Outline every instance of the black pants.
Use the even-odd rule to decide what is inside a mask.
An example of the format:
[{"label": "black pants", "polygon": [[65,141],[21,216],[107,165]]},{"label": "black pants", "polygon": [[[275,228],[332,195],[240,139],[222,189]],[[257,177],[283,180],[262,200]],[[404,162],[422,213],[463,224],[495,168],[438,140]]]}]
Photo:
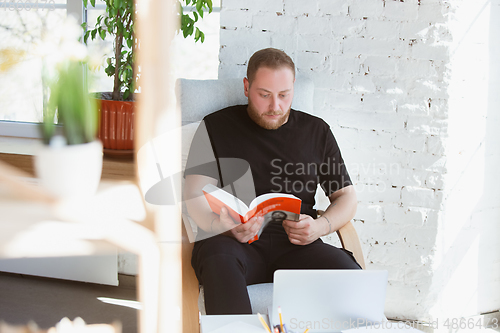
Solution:
[{"label": "black pants", "polygon": [[252,284],[272,282],[274,271],[278,269],[361,269],[350,252],[324,243],[319,239],[312,243],[304,246],[290,243],[288,237],[281,224],[275,223],[270,223],[263,232],[259,240],[251,244],[241,243],[232,238],[222,235],[218,235],[195,243],[192,258],[192,265],[199,281],[204,287],[206,315],[223,314],[252,314],[251,306],[246,286]]}]

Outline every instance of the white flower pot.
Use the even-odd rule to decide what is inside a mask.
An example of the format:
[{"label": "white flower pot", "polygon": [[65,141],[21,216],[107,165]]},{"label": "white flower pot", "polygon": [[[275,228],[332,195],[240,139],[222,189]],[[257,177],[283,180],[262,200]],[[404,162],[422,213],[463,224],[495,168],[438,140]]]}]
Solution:
[{"label": "white flower pot", "polygon": [[95,194],[101,177],[103,160],[102,145],[101,141],[94,141],[89,143],[74,145],[67,145],[60,147],[43,146],[38,152],[35,157],[35,167],[36,173],[42,187],[55,196],[62,199],[80,197],[86,197]]}]

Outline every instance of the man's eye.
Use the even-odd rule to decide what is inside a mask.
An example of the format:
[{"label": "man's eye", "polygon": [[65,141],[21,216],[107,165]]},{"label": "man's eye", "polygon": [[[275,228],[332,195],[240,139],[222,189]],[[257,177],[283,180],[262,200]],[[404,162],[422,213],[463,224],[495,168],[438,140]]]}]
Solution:
[{"label": "man's eye", "polygon": [[287,94],[281,94],[280,96],[281,98],[285,98],[289,95]]},{"label": "man's eye", "polygon": [[261,97],[265,98],[269,97],[269,94],[264,94],[266,95],[262,94],[261,93]]}]

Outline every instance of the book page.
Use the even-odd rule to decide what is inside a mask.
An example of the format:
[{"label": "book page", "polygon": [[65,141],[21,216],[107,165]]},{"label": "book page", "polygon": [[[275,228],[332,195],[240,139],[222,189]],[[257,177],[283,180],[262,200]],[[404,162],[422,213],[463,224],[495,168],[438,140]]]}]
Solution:
[{"label": "book page", "polygon": [[[249,211],[245,217],[248,219],[256,215],[259,216],[265,216],[269,213],[275,212],[271,217],[278,220],[290,219],[298,221],[299,213],[300,215],[301,200],[293,195],[281,194],[266,194],[259,197],[261,199],[253,201]],[[297,215],[289,215],[289,213],[294,213]]]},{"label": "book page", "polygon": [[248,207],[250,208],[248,209],[252,209],[256,206],[270,199],[277,198],[288,198],[301,200],[295,196],[290,194],[280,193],[267,193],[259,196],[252,200],[252,201]]},{"label": "book page", "polygon": [[248,207],[240,200],[231,194],[211,184],[207,184],[207,185],[203,187],[203,191],[208,202],[213,212],[220,215],[220,209],[225,206],[227,209],[228,207],[229,215],[236,221],[245,222],[244,217],[248,211]]}]

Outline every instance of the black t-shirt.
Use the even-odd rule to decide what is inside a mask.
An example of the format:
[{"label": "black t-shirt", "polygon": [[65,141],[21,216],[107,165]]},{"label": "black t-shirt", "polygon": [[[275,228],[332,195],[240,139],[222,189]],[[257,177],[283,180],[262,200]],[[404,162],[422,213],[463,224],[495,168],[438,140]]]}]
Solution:
[{"label": "black t-shirt", "polygon": [[189,155],[185,174],[201,174],[218,180],[218,185],[230,190],[248,204],[254,197],[265,193],[276,192],[293,194],[302,200],[301,213],[316,217],[314,196],[317,188],[317,183],[321,185],[327,196],[344,187],[352,184],[346,169],[338,146],[328,124],[319,118],[300,111],[291,110],[288,121],[276,130],[268,130],[261,127],[251,120],[247,112],[247,105],[239,105],[223,109],[205,117],[193,139]]}]

